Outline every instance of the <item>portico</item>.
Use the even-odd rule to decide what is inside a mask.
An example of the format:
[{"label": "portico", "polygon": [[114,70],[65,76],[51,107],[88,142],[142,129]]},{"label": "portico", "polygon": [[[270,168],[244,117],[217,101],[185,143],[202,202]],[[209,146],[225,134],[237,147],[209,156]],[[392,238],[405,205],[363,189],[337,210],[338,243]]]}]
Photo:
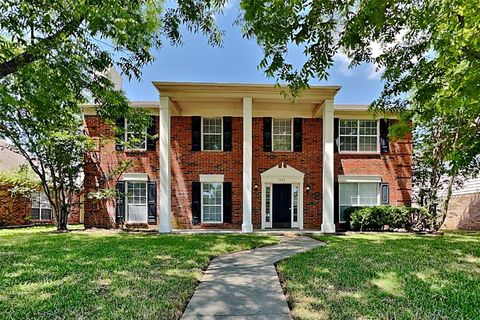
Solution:
[{"label": "portico", "polygon": [[[294,101],[284,98],[280,89],[270,85],[189,83],[175,83],[153,82],[160,94],[159,123],[160,156],[159,211],[159,232],[167,233],[172,231],[171,212],[178,208],[172,208],[171,135],[171,117],[200,117],[205,118],[226,117],[241,118],[242,124],[241,142],[242,186],[233,185],[235,195],[241,190],[242,231],[248,233],[253,231],[253,212],[261,212],[260,228],[271,228],[275,226],[274,214],[274,194],[280,194],[281,187],[273,186],[284,184],[283,190],[289,189],[290,199],[286,202],[276,202],[278,208],[290,203],[288,221],[285,226],[298,229],[304,229],[304,194],[307,187],[304,183],[305,174],[290,164],[290,159],[301,159],[305,154],[296,153],[296,128],[284,129],[276,136],[276,127],[273,128],[272,145],[279,141],[284,141],[283,145],[291,146],[291,150],[270,150],[266,156],[258,145],[263,142],[255,138],[258,129],[253,124],[255,118],[282,119],[284,123],[288,123],[287,119],[303,119],[298,123],[306,123],[307,119],[322,119],[317,123],[308,123],[312,128],[318,123],[323,129],[319,128],[322,137],[311,135],[319,143],[318,148],[322,153],[321,163],[311,163],[310,166],[322,166],[323,177],[310,177],[323,189],[314,191],[322,196],[322,207],[317,209],[315,214],[321,217],[321,231],[328,233],[335,232],[334,218],[333,145],[333,99],[340,87],[313,87],[305,91]],[[268,161],[280,160],[272,168],[261,173],[261,181],[253,181],[260,169],[254,163],[267,156]],[[200,150],[208,156],[215,157],[216,151]],[[255,200],[260,196],[261,200],[261,207],[257,207]],[[262,184],[260,190],[256,187],[258,184]],[[267,139],[264,132],[263,140]],[[208,175],[213,172],[203,172]],[[233,203],[238,204],[234,198]]]}]

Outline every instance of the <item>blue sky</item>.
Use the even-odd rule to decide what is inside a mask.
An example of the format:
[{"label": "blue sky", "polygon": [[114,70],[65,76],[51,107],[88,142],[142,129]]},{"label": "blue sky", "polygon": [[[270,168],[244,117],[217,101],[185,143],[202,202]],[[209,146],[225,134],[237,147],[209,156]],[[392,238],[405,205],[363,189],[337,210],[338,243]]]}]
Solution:
[{"label": "blue sky", "polygon": [[[217,24],[225,33],[223,40],[223,47],[211,47],[204,36],[187,33],[183,33],[184,46],[175,47],[165,43],[161,50],[155,52],[156,61],[144,68],[141,82],[134,80],[130,82],[124,80],[124,88],[130,100],[158,100],[158,95],[150,82],[155,81],[220,82],[259,83],[275,83],[275,79],[268,79],[257,66],[263,56],[261,48],[256,45],[255,41],[244,39],[238,27],[233,25],[238,10],[233,6],[226,9],[223,15],[216,17]],[[335,59],[335,64],[329,72],[331,77],[326,82],[312,81],[311,84],[317,84],[340,85],[342,88],[336,98],[334,103],[345,103],[360,104],[369,103],[379,95],[382,87],[380,76],[372,65],[362,65],[352,69],[348,69],[348,59],[340,53]],[[301,65],[304,58],[300,50],[290,53],[289,60],[296,65]]]}]

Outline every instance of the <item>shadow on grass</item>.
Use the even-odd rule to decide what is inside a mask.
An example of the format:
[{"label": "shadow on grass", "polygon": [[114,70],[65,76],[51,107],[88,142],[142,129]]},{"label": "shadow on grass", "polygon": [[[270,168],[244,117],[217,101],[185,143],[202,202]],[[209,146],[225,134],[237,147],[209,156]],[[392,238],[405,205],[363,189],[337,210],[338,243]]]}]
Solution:
[{"label": "shadow on grass", "polygon": [[184,306],[193,292],[203,269],[207,266],[212,257],[225,253],[275,243],[274,238],[263,236],[228,235],[180,235],[130,234],[106,232],[75,232],[63,234],[49,233],[37,233],[0,236],[0,319],[51,319],[55,318],[90,319],[173,319],[179,316]]},{"label": "shadow on grass", "polygon": [[293,315],[300,319],[478,319],[480,307],[480,233],[449,233],[442,237],[389,234],[356,234],[344,237],[319,237],[328,245],[293,257],[279,263],[277,267],[282,276],[284,286],[293,309]]}]

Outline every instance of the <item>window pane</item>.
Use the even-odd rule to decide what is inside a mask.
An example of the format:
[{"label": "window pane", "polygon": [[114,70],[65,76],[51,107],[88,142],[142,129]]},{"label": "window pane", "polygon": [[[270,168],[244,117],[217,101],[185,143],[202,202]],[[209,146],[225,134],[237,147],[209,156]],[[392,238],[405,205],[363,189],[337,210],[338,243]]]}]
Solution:
[{"label": "window pane", "polygon": [[204,144],[203,146],[204,150],[209,150],[218,151],[222,149],[222,145],[221,144],[222,140],[222,136],[220,135],[212,135],[208,134],[208,135],[205,134],[203,140],[204,138]]},{"label": "window pane", "polygon": [[39,220],[40,218],[40,209],[38,208],[32,208],[31,211],[31,215],[33,220]]},{"label": "window pane", "polygon": [[222,218],[222,191],[223,183],[202,183],[202,221],[207,222],[221,222]]},{"label": "window pane", "polygon": [[339,221],[343,222],[346,221],[345,210],[350,206],[340,206],[339,211]]},{"label": "window pane", "polygon": [[204,118],[203,121],[203,133],[214,133],[221,134],[222,132],[222,119],[220,118]]},{"label": "window pane", "polygon": [[357,136],[340,136],[340,150],[343,151],[357,151]]},{"label": "window pane", "polygon": [[292,151],[292,119],[273,119],[273,151]]},{"label": "window pane", "polygon": [[340,205],[351,206],[357,205],[358,203],[358,184],[356,183],[341,183],[339,186],[339,197]]},{"label": "window pane", "polygon": [[360,183],[359,186],[359,205],[376,205],[378,204],[377,197],[377,190],[378,184],[376,183]]},{"label": "window pane", "polygon": [[270,222],[270,203],[271,191],[271,187],[272,186],[268,185],[266,187],[266,193],[265,197],[266,201],[265,206],[265,214],[266,222]]},{"label": "window pane", "polygon": [[126,141],[128,145],[128,149],[133,150],[142,150],[146,149],[146,128],[142,129],[144,130],[138,133],[137,128],[132,128],[132,126],[131,125],[129,130],[128,119],[126,122]]},{"label": "window pane", "polygon": [[42,209],[41,212],[41,219],[44,220],[51,220],[52,218],[52,216],[51,209]]},{"label": "window pane", "polygon": [[298,220],[298,191],[299,187],[295,185],[293,187],[292,185],[293,201],[293,222],[297,222]]},{"label": "window pane", "polygon": [[341,120],[340,123],[340,135],[354,135],[356,136],[358,132],[358,122],[353,120]]},{"label": "window pane", "polygon": [[377,134],[377,123],[376,121],[364,120],[360,120],[359,123],[359,134],[362,135],[372,135],[376,136]]},{"label": "window pane", "polygon": [[273,138],[273,144],[274,148],[272,148],[276,151],[290,151],[291,149],[291,135],[274,135]]},{"label": "window pane", "polygon": [[359,151],[377,151],[377,137],[375,136],[360,136],[359,139]]}]

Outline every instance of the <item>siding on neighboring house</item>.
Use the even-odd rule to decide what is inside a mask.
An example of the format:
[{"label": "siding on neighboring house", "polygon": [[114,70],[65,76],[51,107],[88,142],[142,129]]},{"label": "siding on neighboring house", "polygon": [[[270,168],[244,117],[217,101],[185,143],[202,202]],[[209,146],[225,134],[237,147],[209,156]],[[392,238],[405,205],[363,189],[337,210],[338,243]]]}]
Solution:
[{"label": "siding on neighboring house", "polygon": [[480,230],[480,178],[475,178],[466,181],[462,187],[457,189],[452,192],[452,196],[450,200],[447,216],[443,228],[448,229],[479,230]]}]

